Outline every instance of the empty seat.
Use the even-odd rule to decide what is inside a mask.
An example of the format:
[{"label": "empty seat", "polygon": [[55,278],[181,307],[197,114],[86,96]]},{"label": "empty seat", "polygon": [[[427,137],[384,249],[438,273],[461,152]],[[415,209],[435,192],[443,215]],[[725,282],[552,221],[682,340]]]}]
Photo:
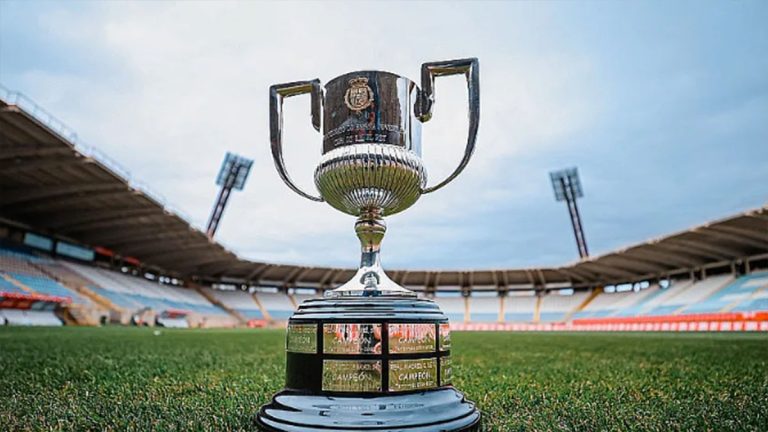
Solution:
[{"label": "empty seat", "polygon": [[256,296],[271,318],[275,320],[287,320],[293,314],[294,308],[293,304],[286,293],[258,292]]}]

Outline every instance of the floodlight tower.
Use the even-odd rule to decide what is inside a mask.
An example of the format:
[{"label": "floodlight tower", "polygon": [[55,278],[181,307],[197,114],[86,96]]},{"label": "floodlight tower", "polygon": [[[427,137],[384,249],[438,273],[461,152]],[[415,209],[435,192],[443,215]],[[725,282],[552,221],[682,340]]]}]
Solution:
[{"label": "floodlight tower", "polygon": [[206,232],[207,236],[212,239],[217,229],[232,190],[242,190],[252,165],[253,161],[232,153],[227,152],[217,177],[216,184],[221,186],[219,193],[208,222]]},{"label": "floodlight tower", "polygon": [[583,197],[583,191],[578,174],[577,167],[566,169],[558,171],[550,172],[550,177],[555,195],[556,201],[566,201],[568,208],[572,225],[578,248],[580,257],[585,259],[589,255],[585,236],[577,203],[577,198]]}]

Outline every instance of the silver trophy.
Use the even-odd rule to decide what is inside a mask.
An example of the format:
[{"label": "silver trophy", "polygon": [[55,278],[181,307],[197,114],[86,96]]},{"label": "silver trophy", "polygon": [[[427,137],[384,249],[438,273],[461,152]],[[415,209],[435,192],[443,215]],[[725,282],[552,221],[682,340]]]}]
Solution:
[{"label": "silver trophy", "polygon": [[[413,292],[392,281],[382,269],[380,261],[380,245],[386,229],[383,217],[398,213],[412,206],[422,194],[433,192],[446,185],[462,172],[474,152],[479,120],[479,65],[476,58],[424,63],[421,69],[421,89],[408,78],[384,71],[362,71],[345,74],[330,81],[323,90],[318,79],[270,86],[270,129],[272,154],[279,175],[294,192],[313,201],[325,201],[338,210],[357,217],[355,230],[361,242],[362,252],[360,268],[350,281],[327,293],[326,297],[357,296],[416,296]],[[421,158],[421,125],[431,118],[434,101],[434,81],[437,76],[465,74],[468,91],[469,113],[469,131],[465,151],[461,162],[449,176],[433,186],[427,186],[427,174]],[[320,196],[304,192],[291,180],[284,163],[282,150],[283,98],[307,93],[311,94],[311,117],[314,128],[323,131],[323,152],[313,177]]]},{"label": "silver trophy", "polygon": [[[367,431],[466,432],[479,430],[481,415],[475,405],[453,386],[449,319],[432,300],[420,298],[385,275],[380,262],[380,245],[385,232],[384,217],[408,209],[422,195],[444,187],[464,169],[474,150],[479,118],[479,70],[476,58],[423,64],[421,90],[408,78],[381,71],[352,72],[333,79],[322,89],[318,80],[275,85],[270,88],[270,126],[272,154],[279,174],[292,190],[311,200],[325,201],[340,211],[358,217],[355,228],[362,245],[361,265],[353,279],[318,299],[305,300],[288,321],[286,339],[286,387],[259,410],[255,420],[260,430],[271,432]],[[431,119],[435,77],[463,73],[467,79],[469,107],[469,132],[464,157],[450,176],[430,188],[421,158],[421,124]],[[298,189],[287,174],[282,155],[282,98],[310,92],[312,123],[318,131],[323,127],[323,153],[314,175],[319,197]]]}]

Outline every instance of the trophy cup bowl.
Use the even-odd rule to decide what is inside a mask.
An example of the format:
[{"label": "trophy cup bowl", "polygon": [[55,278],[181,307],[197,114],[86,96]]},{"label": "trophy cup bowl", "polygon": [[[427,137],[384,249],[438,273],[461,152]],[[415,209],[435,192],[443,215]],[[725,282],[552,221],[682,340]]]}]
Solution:
[{"label": "trophy cup bowl", "polygon": [[[293,82],[270,87],[270,127],[272,155],[279,175],[292,190],[309,200],[324,201],[341,212],[358,217],[354,227],[361,244],[361,264],[353,279],[326,293],[324,298],[305,301],[289,320],[286,339],[286,388],[258,411],[255,424],[264,431],[473,431],[479,428],[480,414],[476,407],[451,385],[450,328],[447,318],[432,300],[423,299],[390,279],[380,265],[380,245],[386,230],[385,217],[406,210],[422,196],[444,187],[463,171],[474,150],[479,120],[479,65],[475,58],[422,64],[420,88],[410,79],[384,71],[358,71],[339,76],[321,88],[319,80]],[[428,188],[426,170],[421,158],[421,124],[431,119],[435,77],[458,74],[466,75],[469,107],[469,132],[463,159],[449,176],[435,185]],[[305,192],[294,184],[287,172],[282,155],[282,106],[284,97],[310,93],[312,125],[320,132],[322,116],[323,150],[314,178],[319,197]]]}]

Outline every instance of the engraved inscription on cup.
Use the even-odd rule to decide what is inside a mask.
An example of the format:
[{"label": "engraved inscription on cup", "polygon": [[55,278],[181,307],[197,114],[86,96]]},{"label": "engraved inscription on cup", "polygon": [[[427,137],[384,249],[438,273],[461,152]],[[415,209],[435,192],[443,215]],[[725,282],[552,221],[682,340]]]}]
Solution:
[{"label": "engraved inscription on cup", "polygon": [[389,391],[403,391],[427,389],[437,387],[437,358],[429,358],[427,359],[399,360],[391,360],[389,363]]},{"label": "engraved inscription on cup", "polygon": [[317,352],[317,324],[302,324],[290,323],[287,328],[286,347],[286,352],[301,353],[308,353],[313,354]]},{"label": "engraved inscription on cup", "polygon": [[382,362],[379,360],[323,360],[322,391],[355,392],[382,392]]},{"label": "engraved inscription on cup", "polygon": [[448,323],[443,323],[439,325],[440,342],[439,347],[440,345],[440,351],[448,351],[451,349],[450,326]]},{"label": "engraved inscription on cup", "polygon": [[440,368],[441,374],[440,385],[443,386],[448,385],[452,383],[452,366],[450,357],[442,357],[440,360]]},{"label": "engraved inscription on cup", "polygon": [[381,324],[335,323],[323,324],[323,353],[330,354],[381,354]]},{"label": "engraved inscription on cup", "polygon": [[393,354],[427,353],[431,352],[435,352],[435,325],[431,323],[419,324],[408,324],[388,323],[389,352]]},{"label": "engraved inscription on cup", "polygon": [[421,155],[421,122],[415,116],[413,107],[418,99],[418,89],[415,83],[408,79],[391,73],[378,71],[363,71],[345,74],[332,80],[326,84],[324,93],[323,144],[323,154],[342,146],[367,143],[386,144],[403,147]]}]

